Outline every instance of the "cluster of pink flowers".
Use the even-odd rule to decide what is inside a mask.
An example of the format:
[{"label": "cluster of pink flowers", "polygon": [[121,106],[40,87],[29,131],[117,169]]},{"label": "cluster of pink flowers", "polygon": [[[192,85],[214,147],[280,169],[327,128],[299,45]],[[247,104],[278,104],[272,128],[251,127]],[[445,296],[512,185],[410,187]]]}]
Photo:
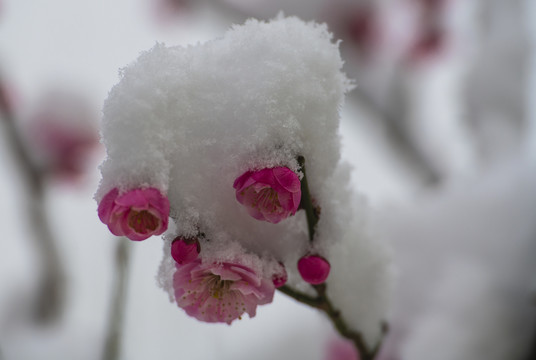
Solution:
[{"label": "cluster of pink flowers", "polygon": [[[287,271],[281,262],[280,268],[269,278],[260,275],[252,269],[237,262],[220,262],[204,263],[199,257],[201,246],[198,238],[178,236],[172,241],[170,252],[176,263],[176,269],[173,280],[176,302],[189,315],[206,322],[225,322],[229,324],[246,313],[251,317],[255,316],[257,306],[271,302],[275,289],[284,285],[287,280]],[[157,188],[136,188],[122,193],[118,188],[114,188],[105,195],[99,203],[98,214],[100,219],[114,235],[127,237],[136,241],[144,240],[153,235],[160,235],[167,229],[170,206],[169,200]],[[248,171],[237,178],[234,183],[237,201],[244,205],[250,215],[256,219],[276,224],[295,214],[301,203],[301,182],[296,173],[284,166],[253,171]],[[325,281],[329,273],[330,265],[324,258],[316,255],[309,254],[299,259],[298,269],[303,279],[312,284],[319,284]]]}]

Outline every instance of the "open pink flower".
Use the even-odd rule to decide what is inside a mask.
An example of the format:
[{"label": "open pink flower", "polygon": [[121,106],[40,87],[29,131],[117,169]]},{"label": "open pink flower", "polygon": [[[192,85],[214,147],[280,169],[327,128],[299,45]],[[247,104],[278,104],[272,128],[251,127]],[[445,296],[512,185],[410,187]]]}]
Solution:
[{"label": "open pink flower", "polygon": [[160,193],[160,191],[154,188],[142,188],[134,189],[120,195],[119,190],[116,187],[106,194],[99,204],[98,209],[98,214],[101,221],[106,224],[113,234],[119,236],[125,236],[132,240],[138,241],[146,239],[153,235],[160,235],[167,229],[170,206],[167,198]]},{"label": "open pink flower", "polygon": [[238,201],[246,207],[250,215],[256,219],[270,222],[275,224],[288,217],[295,214],[299,206],[301,198],[301,184],[297,175],[292,171],[285,167],[277,167],[273,168],[267,168],[256,171],[248,171],[236,179],[233,186],[236,190],[236,197]]},{"label": "open pink flower", "polygon": [[255,317],[257,305],[267,304],[272,301],[275,289],[271,279],[263,279],[251,269],[243,265],[231,263],[222,263],[202,264],[200,259],[187,264],[178,265],[173,280],[176,300],[179,307],[183,308],[187,314],[201,321],[210,322],[225,322],[229,324],[236,319],[240,319],[245,312],[251,317]]}]

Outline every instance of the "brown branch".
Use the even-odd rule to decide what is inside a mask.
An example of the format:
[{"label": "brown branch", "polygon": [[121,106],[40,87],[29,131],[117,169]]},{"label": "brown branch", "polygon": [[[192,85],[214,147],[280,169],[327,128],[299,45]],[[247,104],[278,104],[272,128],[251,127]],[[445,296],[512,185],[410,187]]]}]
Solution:
[{"label": "brown branch", "polygon": [[[360,355],[360,360],[373,360],[379,351],[381,344],[381,340],[374,348],[370,349],[364,340],[362,335],[360,332],[352,330],[345,321],[340,311],[332,304],[327,295],[327,288],[326,284],[322,284],[313,286],[317,293],[317,297],[313,297],[296,290],[286,285],[278,288],[278,290],[300,302],[322,311],[329,317],[335,328],[341,336],[345,337],[353,342]],[[387,331],[387,328],[385,324],[381,327],[384,335]]]},{"label": "brown branch", "polygon": [[[340,311],[332,303],[328,297],[327,290],[327,285],[325,283],[313,286],[317,294],[316,298],[296,290],[286,285],[279,288],[278,290],[300,302],[323,311],[329,317],[339,334],[353,342],[360,355],[360,360],[373,360],[380,348],[381,344],[381,340],[374,348],[370,349],[365,342],[361,333],[350,328],[344,319]],[[313,242],[315,229],[319,219],[319,212],[315,210],[307,180],[305,169],[305,158],[299,155],[298,160],[300,168],[304,175],[301,181],[301,187],[302,195],[300,203],[300,209],[305,209],[308,225],[310,241]],[[387,325],[382,325],[383,336],[387,331]]]},{"label": "brown branch", "polygon": [[308,295],[295,290],[287,285],[278,288],[278,290],[290,297],[291,297],[300,302],[315,308],[320,308],[322,304],[320,299],[316,297],[312,297]]},{"label": "brown branch", "polygon": [[305,158],[302,156],[298,156],[297,160],[301,170],[303,174],[303,178],[301,180],[301,199],[300,203],[299,208],[305,210],[306,214],[309,235],[309,239],[311,243],[313,242],[315,231],[316,226],[319,220],[318,213],[315,209],[313,203],[309,188],[306,174],[305,163]]},{"label": "brown branch", "polygon": [[60,315],[64,299],[64,273],[60,261],[60,257],[47,219],[44,196],[44,188],[45,182],[44,173],[40,171],[31,158],[24,145],[16,126],[15,117],[9,103],[6,89],[0,79],[0,116],[4,118],[7,134],[7,142],[13,151],[15,159],[26,185],[26,203],[28,216],[34,236],[35,244],[39,252],[43,265],[42,278],[40,283],[33,316],[36,321],[45,323],[54,320]]}]

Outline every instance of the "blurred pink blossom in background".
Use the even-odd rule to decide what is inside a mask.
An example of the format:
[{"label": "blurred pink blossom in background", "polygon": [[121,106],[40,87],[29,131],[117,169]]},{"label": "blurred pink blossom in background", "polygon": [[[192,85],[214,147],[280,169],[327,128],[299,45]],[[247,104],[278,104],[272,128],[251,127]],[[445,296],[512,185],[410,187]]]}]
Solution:
[{"label": "blurred pink blossom in background", "polygon": [[99,146],[99,138],[96,114],[84,98],[62,91],[47,92],[41,97],[30,113],[24,124],[24,136],[27,140],[30,151],[38,166],[46,173],[63,180],[72,181],[79,180],[88,170],[90,166],[94,164],[94,158]]},{"label": "blurred pink blossom in background", "polygon": [[327,345],[324,360],[360,360],[357,352],[352,342],[349,340],[338,337],[330,340]]}]

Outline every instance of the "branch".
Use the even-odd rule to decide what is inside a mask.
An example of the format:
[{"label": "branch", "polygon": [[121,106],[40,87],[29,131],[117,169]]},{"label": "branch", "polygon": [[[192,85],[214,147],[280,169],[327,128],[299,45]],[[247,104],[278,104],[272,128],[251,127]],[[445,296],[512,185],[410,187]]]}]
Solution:
[{"label": "branch", "polygon": [[[373,360],[377,354],[381,345],[381,340],[373,349],[369,349],[363,338],[361,333],[353,330],[348,326],[339,310],[332,304],[327,295],[326,288],[327,288],[326,284],[322,284],[313,286],[317,293],[317,297],[312,297],[294,289],[286,285],[278,288],[278,290],[300,302],[322,311],[329,317],[339,334],[353,342],[360,355],[360,360]],[[385,324],[382,329],[384,335],[387,331],[387,327]]]},{"label": "branch", "polygon": [[[340,311],[331,302],[327,294],[327,285],[325,284],[312,285],[317,294],[316,298],[296,290],[286,285],[279,288],[278,290],[300,302],[323,311],[329,317],[339,334],[353,342],[360,355],[360,360],[373,360],[380,348],[381,344],[381,340],[373,349],[369,349],[360,332],[352,330],[345,321]],[[315,209],[309,189],[305,168],[305,158],[302,156],[298,156],[298,161],[300,168],[304,175],[301,181],[301,189],[302,195],[300,203],[300,209],[305,209],[308,225],[310,241],[312,242],[314,237],[315,228],[319,220],[319,211]],[[384,323],[382,327],[383,335],[387,332],[387,327]]]},{"label": "branch", "polygon": [[437,185],[442,181],[441,176],[438,171],[415,145],[409,137],[402,125],[401,119],[397,118],[384,108],[361,88],[357,87],[349,93],[353,95],[357,102],[373,115],[375,119],[383,124],[386,130],[386,135],[390,145],[393,147],[393,152],[398,156],[410,167],[414,169],[414,174],[419,177],[422,183],[426,185]]},{"label": "branch", "polygon": [[306,294],[305,294],[293,289],[287,285],[278,288],[278,290],[290,297],[294,298],[297,301],[315,308],[320,308],[322,305],[321,299],[312,297]]},{"label": "branch", "polygon": [[319,220],[318,211],[315,210],[309,188],[306,174],[305,163],[305,158],[302,156],[298,156],[297,160],[300,167],[300,169],[303,173],[303,177],[301,180],[301,199],[300,203],[299,208],[305,210],[306,214],[309,234],[309,238],[311,243],[313,242],[315,231],[316,226]]},{"label": "branch", "polygon": [[130,241],[125,238],[119,238],[116,246],[115,267],[115,274],[113,286],[113,294],[111,300],[111,304],[109,320],[107,328],[106,340],[103,352],[102,360],[116,360],[120,358],[122,328],[126,305],[126,294],[128,278],[129,250],[128,246]]},{"label": "branch", "polygon": [[61,265],[58,251],[48,222],[44,200],[44,174],[35,165],[25,147],[15,124],[15,117],[9,103],[6,90],[1,80],[0,83],[0,116],[4,118],[7,134],[7,142],[12,149],[18,166],[26,184],[26,204],[30,222],[34,235],[35,244],[43,261],[43,270],[33,315],[37,322],[48,322],[54,320],[60,315],[64,296],[64,273]]}]

